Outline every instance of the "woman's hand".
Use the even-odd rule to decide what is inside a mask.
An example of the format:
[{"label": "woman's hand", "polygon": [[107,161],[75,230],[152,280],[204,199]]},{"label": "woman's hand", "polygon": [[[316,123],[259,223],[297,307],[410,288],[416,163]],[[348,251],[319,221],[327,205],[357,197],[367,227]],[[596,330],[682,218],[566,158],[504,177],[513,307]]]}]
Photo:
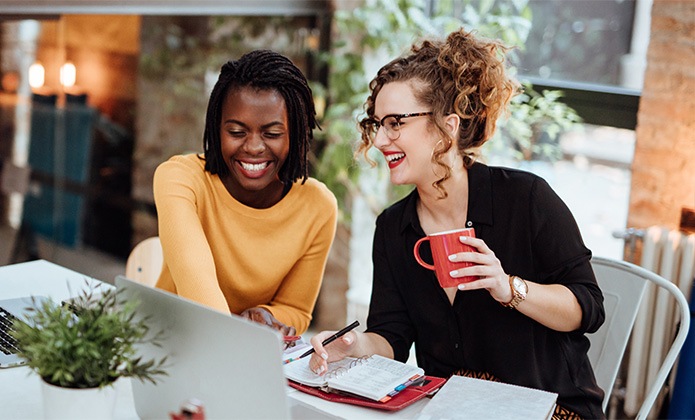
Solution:
[{"label": "woman's hand", "polygon": [[466,290],[487,289],[493,298],[499,302],[504,303],[511,301],[513,296],[509,283],[509,276],[504,271],[499,260],[482,239],[464,236],[460,236],[460,241],[475,248],[479,252],[464,252],[453,254],[449,256],[450,261],[457,262],[469,262],[475,265],[451,271],[450,275],[455,278],[469,276],[478,276],[478,279],[467,283],[463,283],[458,286],[458,290]]},{"label": "woman's hand", "polygon": [[312,355],[309,364],[310,369],[319,376],[327,371],[327,363],[344,359],[353,353],[354,344],[358,335],[354,332],[349,332],[330,343],[330,353],[321,343],[326,339],[337,332],[335,331],[323,331],[311,338],[310,342],[315,351]]},{"label": "woman's hand", "polygon": [[240,315],[240,316],[261,324],[269,326],[286,336],[292,336],[296,334],[296,329],[292,326],[287,326],[275,318],[270,312],[265,309],[257,307],[253,307],[245,310]]},{"label": "woman's hand", "polygon": [[[559,284],[539,284],[526,280],[528,288],[528,297],[515,309],[551,329],[564,332],[573,331],[580,327],[582,318],[582,310],[575,295],[566,286]],[[465,290],[487,289],[493,298],[499,302],[504,303],[510,302],[513,296],[509,282],[509,277],[504,271],[494,253],[481,239],[462,236],[461,241],[475,248],[479,252],[463,252],[454,254],[449,257],[451,261],[460,262],[470,262],[477,265],[458,269],[451,272],[452,277],[479,276],[479,279],[471,282],[459,284],[458,290]]]}]

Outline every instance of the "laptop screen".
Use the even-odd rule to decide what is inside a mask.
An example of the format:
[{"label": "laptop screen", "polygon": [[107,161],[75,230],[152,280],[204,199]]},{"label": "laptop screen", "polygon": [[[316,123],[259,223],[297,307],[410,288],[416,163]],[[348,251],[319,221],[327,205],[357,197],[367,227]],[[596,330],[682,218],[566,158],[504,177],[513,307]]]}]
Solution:
[{"label": "laptop screen", "polygon": [[264,418],[281,419],[290,417],[290,413],[285,380],[282,368],[282,343],[280,334],[266,327],[234,315],[224,314],[168,292],[142,285],[119,275],[115,281],[117,288],[122,289],[124,298],[138,300],[137,318],[147,317],[151,332],[163,331],[165,336],[161,348],[148,344],[139,348],[145,360],[167,356],[166,370],[169,375],[159,377],[157,384],[145,383],[136,380],[132,381],[133,396],[137,413],[143,419],[169,417],[169,413],[178,412],[181,405],[192,398],[202,401],[206,418]]}]

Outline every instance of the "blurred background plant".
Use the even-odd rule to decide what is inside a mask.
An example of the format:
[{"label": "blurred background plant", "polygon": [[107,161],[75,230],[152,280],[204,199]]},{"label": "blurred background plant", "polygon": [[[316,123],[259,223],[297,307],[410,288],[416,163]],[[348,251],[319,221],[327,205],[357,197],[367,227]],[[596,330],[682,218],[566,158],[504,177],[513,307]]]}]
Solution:
[{"label": "blurred background plant", "polygon": [[[378,172],[369,172],[369,177],[387,182],[388,171],[382,159],[374,159],[378,162],[377,169],[371,169],[363,161],[352,158],[358,141],[357,119],[364,115],[363,105],[368,93],[368,84],[380,66],[404,52],[415,42],[424,36],[443,36],[460,27],[475,31],[482,36],[500,39],[507,45],[522,51],[531,27],[531,10],[527,0],[365,0],[360,6],[350,10],[337,10],[334,15],[333,42],[329,51],[320,53],[320,60],[328,65],[329,73],[327,85],[314,88],[318,96],[325,94],[327,104],[322,124],[324,130],[316,134],[323,143],[315,159],[316,177],[324,181],[338,197],[344,220],[350,220],[353,200],[359,196],[375,214],[408,191],[412,187],[375,187],[374,182],[360,182],[360,175],[365,169]],[[509,117],[500,121],[496,136],[483,149],[483,156],[501,155],[511,161],[534,160],[557,160],[562,156],[558,140],[559,133],[579,127],[580,118],[572,109],[559,101],[562,95],[560,91],[534,91],[530,83],[524,83],[524,93],[516,97],[511,105]],[[510,53],[511,71],[515,73],[516,49]]]}]

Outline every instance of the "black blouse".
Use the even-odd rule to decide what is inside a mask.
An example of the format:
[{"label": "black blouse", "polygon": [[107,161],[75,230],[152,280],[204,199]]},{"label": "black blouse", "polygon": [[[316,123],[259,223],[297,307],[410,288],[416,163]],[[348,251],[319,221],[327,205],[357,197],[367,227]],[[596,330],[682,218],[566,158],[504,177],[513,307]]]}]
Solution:
[{"label": "black blouse", "polygon": [[[486,290],[458,291],[452,306],[433,272],[420,266],[412,255],[415,242],[424,235],[416,212],[417,190],[388,208],[377,218],[373,249],[374,276],[367,331],[382,335],[392,345],[396,360],[406,361],[413,341],[418,364],[430,375],[446,377],[463,368],[491,374],[504,382],[559,393],[558,404],[586,418],[604,418],[601,406],[604,392],[597,386],[587,354],[589,342],[584,334],[596,331],[604,321],[603,295],[597,284],[590,263],[591,253],[585,246],[573,216],[565,204],[542,178],[526,172],[476,163],[468,170],[469,184],[468,220],[465,227],[475,227],[476,236],[484,240],[500,261],[505,272],[541,284],[562,283],[575,294],[582,309],[582,321],[579,329],[568,333],[551,330],[517,311],[506,308],[494,300]],[[421,249],[424,260],[431,261],[430,246],[426,242]]]}]

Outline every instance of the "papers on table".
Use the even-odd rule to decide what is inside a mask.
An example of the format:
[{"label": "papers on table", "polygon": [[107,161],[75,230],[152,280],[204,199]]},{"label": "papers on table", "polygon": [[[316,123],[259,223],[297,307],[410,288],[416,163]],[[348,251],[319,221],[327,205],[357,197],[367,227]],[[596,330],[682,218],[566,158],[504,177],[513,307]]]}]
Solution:
[{"label": "papers on table", "polygon": [[502,383],[453,375],[425,407],[420,414],[417,420],[493,419],[550,419],[554,410],[557,394],[540,390]]}]

